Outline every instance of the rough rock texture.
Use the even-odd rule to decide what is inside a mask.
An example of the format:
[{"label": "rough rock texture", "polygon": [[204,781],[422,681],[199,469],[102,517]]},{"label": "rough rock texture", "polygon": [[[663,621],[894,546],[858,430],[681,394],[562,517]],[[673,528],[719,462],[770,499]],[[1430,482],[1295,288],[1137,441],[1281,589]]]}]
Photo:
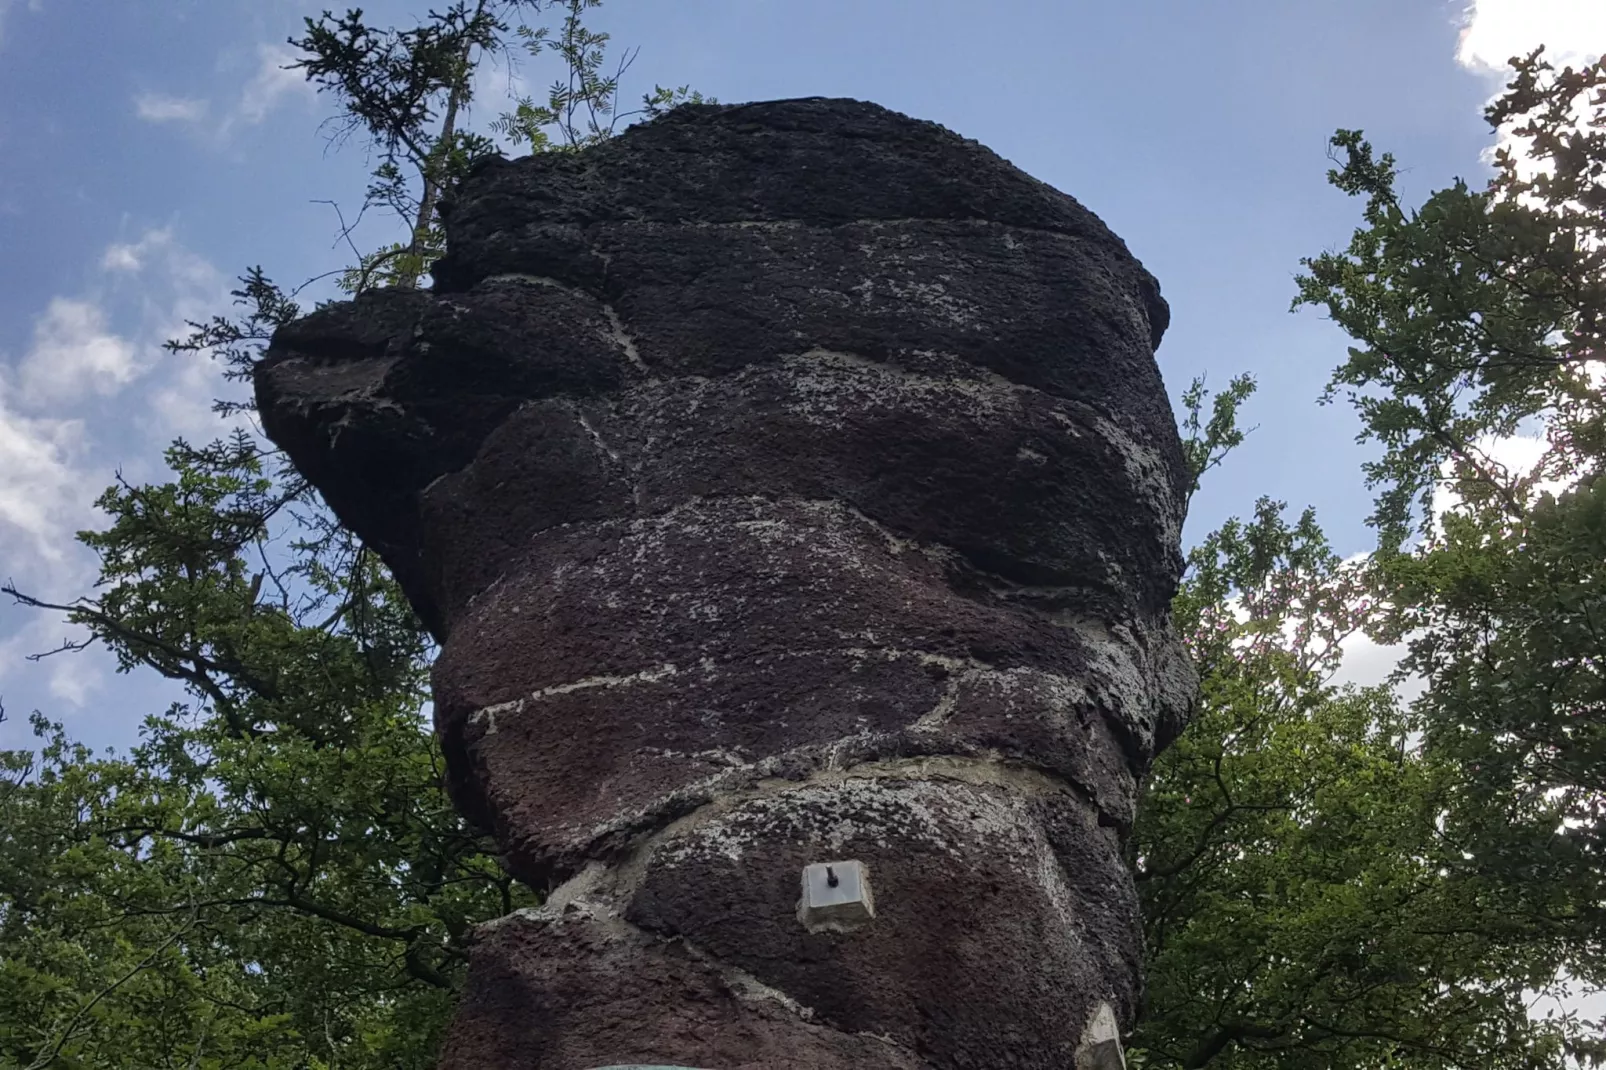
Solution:
[{"label": "rough rock texture", "polygon": [[[1154,280],[1091,212],[971,141],[867,103],[813,99],[681,109],[590,151],[484,165],[447,206],[448,247],[431,292],[384,291],[323,310],[281,329],[255,380],[264,424],[345,521],[382,553],[444,648],[435,669],[436,716],[458,805],[498,836],[516,873],[552,893],[545,907],[484,927],[443,1067],[558,1070],[631,1062],[763,1068],[1058,1068],[1095,1065],[1085,1038],[1101,1007],[1129,1026],[1139,993],[1138,908],[1122,855],[1140,775],[1186,720],[1195,681],[1167,617],[1179,572],[1185,478],[1177,433],[1153,357],[1168,315]],[[798,919],[799,877],[807,863],[850,859],[866,865],[876,909],[872,921],[812,931]]]}]

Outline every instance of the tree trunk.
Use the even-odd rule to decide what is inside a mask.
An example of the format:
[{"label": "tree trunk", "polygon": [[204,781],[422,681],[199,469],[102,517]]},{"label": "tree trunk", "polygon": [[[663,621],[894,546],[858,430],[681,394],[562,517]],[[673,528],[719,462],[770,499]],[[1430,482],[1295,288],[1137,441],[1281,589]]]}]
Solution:
[{"label": "tree trunk", "polygon": [[[464,47],[459,71],[448,93],[441,129],[430,156],[419,163],[422,185],[419,208],[412,231],[409,253],[411,264],[416,265],[422,253],[425,236],[434,223],[441,192],[441,178],[445,169],[444,154],[450,152],[459,112],[468,91],[468,80],[474,68],[472,57],[473,46],[471,41]],[[398,275],[395,285],[402,288],[415,288],[424,269],[410,265],[405,274]],[[470,24],[475,23],[483,16],[487,0],[480,0]]]}]

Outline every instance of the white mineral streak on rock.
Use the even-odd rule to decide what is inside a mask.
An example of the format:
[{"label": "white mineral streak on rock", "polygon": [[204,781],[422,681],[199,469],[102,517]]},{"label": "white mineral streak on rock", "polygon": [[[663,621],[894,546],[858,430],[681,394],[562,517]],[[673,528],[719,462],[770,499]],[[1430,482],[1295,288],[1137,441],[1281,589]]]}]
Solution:
[{"label": "white mineral streak on rock", "polygon": [[507,713],[519,714],[524,708],[524,700],[521,699],[497,704],[477,709],[468,718],[468,724],[483,726],[483,734],[488,736],[494,734],[498,730],[497,719],[500,715]]},{"label": "white mineral streak on rock", "polygon": [[552,277],[523,273],[502,273],[486,277],[478,285],[483,285],[507,282],[515,282],[551,288],[589,298],[588,294],[570,285]]},{"label": "white mineral streak on rock", "polygon": [[737,968],[727,966],[721,969],[721,977],[737,998],[746,1002],[770,1001],[778,1004],[805,1021],[814,1020],[815,1011],[775,988],[764,984],[746,972]]},{"label": "white mineral streak on rock", "polygon": [[893,298],[911,305],[923,306],[955,326],[962,327],[975,326],[982,319],[981,310],[971,303],[956,298],[949,294],[941,282],[927,283],[886,280],[886,286]]},{"label": "white mineral streak on rock", "polygon": [[598,675],[539,689],[522,698],[479,708],[467,718],[470,724],[483,724],[487,735],[496,732],[495,718],[506,713],[522,713],[529,703],[538,702],[546,698],[594,688],[631,686],[646,683],[655,683],[677,675],[679,670],[673,663],[624,675]]},{"label": "white mineral streak on rock", "polygon": [[[977,367],[964,376],[954,374],[932,375],[858,354],[813,347],[798,354],[782,355],[779,367],[790,373],[789,382],[804,401],[788,406],[802,415],[860,410],[865,405],[865,393],[882,402],[906,402],[909,395],[923,396],[935,405],[979,416],[1019,408],[1013,393],[1034,389],[1020,386],[997,373]],[[751,374],[774,374],[769,368]]]},{"label": "white mineral streak on rock", "polygon": [[602,310],[610,326],[610,330],[603,336],[617,346],[631,364],[646,375],[651,376],[651,370],[642,358],[633,338],[628,332],[615,309],[609,304],[602,304]]},{"label": "white mineral streak on rock", "polygon": [[960,674],[951,674],[948,678],[944,691],[933,708],[913,723],[912,729],[916,731],[930,731],[941,727],[952,715],[956,706],[959,688],[964,676]]},{"label": "white mineral streak on rock", "polygon": [[618,452],[607,444],[588,420],[583,412],[576,412],[576,420],[599,451],[603,453],[615,464],[620,463],[620,456]]}]

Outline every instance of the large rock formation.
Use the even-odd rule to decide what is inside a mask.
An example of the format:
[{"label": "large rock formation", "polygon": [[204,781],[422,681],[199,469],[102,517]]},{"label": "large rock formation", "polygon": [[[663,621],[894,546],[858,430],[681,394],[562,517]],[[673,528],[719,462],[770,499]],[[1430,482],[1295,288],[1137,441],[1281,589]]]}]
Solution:
[{"label": "large rock formation", "polygon": [[321,310],[280,330],[255,379],[264,426],[348,524],[383,555],[443,648],[434,672],[436,718],[460,809],[497,836],[515,873],[550,894],[545,906],[483,927],[444,1067],[567,1070],[621,1062],[776,1068],[1055,1068],[1114,1065],[1108,1037],[1137,1011],[1140,943],[1135,892],[1122,856],[1140,775],[1186,719],[1194,680],[1167,617],[1179,571],[1185,476],[1178,437],[1152,354],[1168,319],[1155,282],[1095,215],[971,141],[867,103],[815,99],[680,109],[591,150],[483,165],[447,206],[448,247],[430,292],[387,290]]}]

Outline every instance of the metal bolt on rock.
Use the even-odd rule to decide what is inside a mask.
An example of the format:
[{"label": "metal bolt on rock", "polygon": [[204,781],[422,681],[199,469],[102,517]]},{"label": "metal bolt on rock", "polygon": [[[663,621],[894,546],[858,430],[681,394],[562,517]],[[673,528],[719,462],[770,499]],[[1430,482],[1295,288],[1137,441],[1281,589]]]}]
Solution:
[{"label": "metal bolt on rock", "polygon": [[804,868],[798,914],[803,924],[813,932],[832,927],[843,930],[868,921],[874,917],[875,910],[866,867],[855,859],[830,863],[812,863]]}]

